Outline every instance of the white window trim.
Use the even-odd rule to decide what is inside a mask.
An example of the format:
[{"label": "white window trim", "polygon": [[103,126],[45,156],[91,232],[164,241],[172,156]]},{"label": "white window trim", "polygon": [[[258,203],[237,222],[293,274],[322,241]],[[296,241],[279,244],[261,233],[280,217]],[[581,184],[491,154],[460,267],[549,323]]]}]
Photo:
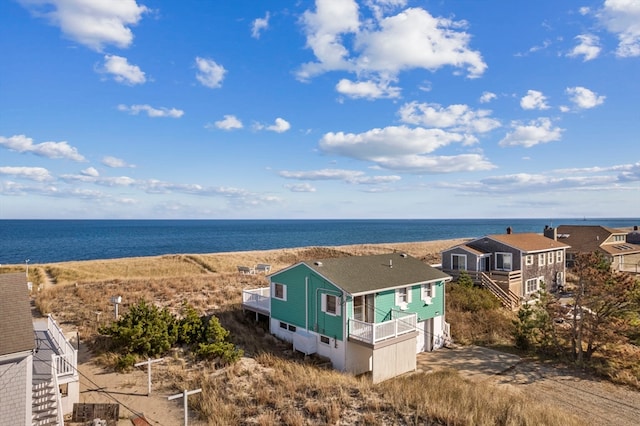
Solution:
[{"label": "white window trim", "polygon": [[552,264],[554,263],[554,253],[550,251],[551,252],[548,252],[547,264],[551,265]]},{"label": "white window trim", "polygon": [[[495,253],[496,265],[496,270],[511,271],[513,270],[513,254],[509,252],[497,252]],[[504,259],[503,262],[503,268],[498,268],[497,265],[498,264],[497,260],[499,255],[503,256],[503,258],[505,257],[509,257],[510,259],[510,264],[508,269],[504,267]]]},{"label": "white window trim", "polygon": [[538,258],[539,267],[540,266],[544,266],[546,263],[546,257],[545,253],[539,253]]},{"label": "white window trim", "polygon": [[428,283],[426,284],[422,284],[421,289],[421,300],[426,304],[431,304],[433,299],[435,296],[437,286],[434,286],[433,283]]},{"label": "white window trim", "polygon": [[[335,316],[340,316],[341,314],[341,310],[340,297],[337,296],[333,294],[323,293],[321,296],[321,310],[328,315]],[[336,310],[335,312],[331,312],[327,310],[328,303],[327,302],[327,297],[331,297],[335,298],[335,304]]]},{"label": "white window trim", "polygon": [[558,250],[556,254],[556,263],[561,263],[563,260],[563,252],[562,250]]},{"label": "white window trim", "polygon": [[454,263],[453,259],[457,257],[458,258],[462,257],[463,259],[464,257],[464,267],[456,269],[454,270],[462,270],[466,271],[467,269],[467,256],[462,254],[452,254],[451,257],[451,265],[453,269]]},{"label": "white window trim", "polygon": [[[403,287],[395,290],[395,299],[396,305],[400,307],[401,310],[405,310],[408,309],[409,302],[410,304],[411,302],[411,298],[412,288],[410,287]],[[406,289],[406,301],[401,301],[400,298],[400,291],[404,289],[405,291]]]},{"label": "white window trim", "polygon": [[528,266],[530,266],[534,264],[534,256],[530,254],[525,256],[525,264]]},{"label": "white window trim", "polygon": [[[524,293],[528,295],[528,294],[532,294],[540,290],[540,284],[543,280],[543,277],[535,277],[537,278],[532,278],[524,282]],[[529,286],[529,282],[531,282],[534,281],[535,283],[535,289],[531,291],[530,292],[528,288]]]},{"label": "white window trim", "polygon": [[[272,291],[273,297],[274,298],[278,300],[287,301],[287,287],[285,284],[277,283],[274,282]],[[283,297],[281,298],[276,296],[276,286],[281,286],[283,290]]]}]

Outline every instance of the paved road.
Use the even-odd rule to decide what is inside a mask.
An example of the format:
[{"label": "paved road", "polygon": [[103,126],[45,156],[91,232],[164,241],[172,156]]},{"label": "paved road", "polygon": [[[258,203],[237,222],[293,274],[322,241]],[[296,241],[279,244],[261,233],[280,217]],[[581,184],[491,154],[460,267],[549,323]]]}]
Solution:
[{"label": "paved road", "polygon": [[518,356],[476,346],[465,346],[452,349],[444,349],[418,355],[418,370],[431,371],[443,368],[455,368],[464,376],[473,380],[492,382],[499,386],[504,385],[511,386],[533,395],[538,399],[556,405],[585,419],[586,424],[626,425],[640,425],[640,392],[635,391],[584,375],[578,374],[567,368],[549,366],[540,363],[523,360]]}]

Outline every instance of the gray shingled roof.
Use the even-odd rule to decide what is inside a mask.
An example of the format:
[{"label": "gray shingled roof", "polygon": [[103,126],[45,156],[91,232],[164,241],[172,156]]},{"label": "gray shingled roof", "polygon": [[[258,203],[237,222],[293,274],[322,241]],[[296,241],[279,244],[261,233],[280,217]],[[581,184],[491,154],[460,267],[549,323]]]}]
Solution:
[{"label": "gray shingled roof", "polygon": [[35,349],[35,344],[34,332],[31,313],[26,279],[24,273],[9,273],[0,275],[0,356]]},{"label": "gray shingled roof", "polygon": [[333,258],[304,262],[304,264],[318,273],[340,288],[351,294],[356,294],[391,288],[401,287],[421,283],[450,279],[450,276],[437,269],[432,267],[413,257],[399,253],[391,253],[379,255]]}]

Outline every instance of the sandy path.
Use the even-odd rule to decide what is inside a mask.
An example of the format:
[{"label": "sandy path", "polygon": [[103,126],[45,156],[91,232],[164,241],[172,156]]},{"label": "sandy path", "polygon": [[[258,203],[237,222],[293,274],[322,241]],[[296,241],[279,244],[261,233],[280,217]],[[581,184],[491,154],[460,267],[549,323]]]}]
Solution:
[{"label": "sandy path", "polygon": [[453,349],[444,349],[418,355],[418,367],[425,372],[445,368],[453,368],[459,371],[462,376],[471,380],[491,383],[519,391],[539,401],[543,401],[560,407],[584,419],[586,424],[602,424],[620,426],[640,425],[640,393],[627,388],[572,371],[568,368],[552,366],[524,360],[517,356],[476,346],[463,346]]},{"label": "sandy path", "polygon": [[[107,372],[90,360],[90,355],[85,346],[81,344],[78,356],[78,369],[80,373],[80,403],[120,403],[120,419],[118,426],[132,425],[130,417],[136,414],[143,413],[149,424],[161,426],[181,425],[184,421],[184,416],[182,399],[168,401],[167,396],[177,393],[161,382],[154,383],[152,365],[152,395],[147,396],[148,386],[147,371],[145,366],[128,373]],[[189,425],[195,426],[204,424],[196,420],[195,416],[192,412],[189,418]]]}]

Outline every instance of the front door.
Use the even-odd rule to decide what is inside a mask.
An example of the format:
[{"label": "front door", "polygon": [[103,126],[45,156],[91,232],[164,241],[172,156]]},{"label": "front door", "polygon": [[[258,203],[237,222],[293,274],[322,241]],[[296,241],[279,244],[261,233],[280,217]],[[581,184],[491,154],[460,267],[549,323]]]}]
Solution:
[{"label": "front door", "polygon": [[353,300],[353,318],[360,321],[371,323],[375,323],[374,310],[374,294],[366,294],[368,295],[355,296]]},{"label": "front door", "polygon": [[429,318],[429,319],[422,321],[417,322],[417,327],[418,335],[416,341],[417,346],[416,353],[423,352],[433,351],[433,318]]}]

